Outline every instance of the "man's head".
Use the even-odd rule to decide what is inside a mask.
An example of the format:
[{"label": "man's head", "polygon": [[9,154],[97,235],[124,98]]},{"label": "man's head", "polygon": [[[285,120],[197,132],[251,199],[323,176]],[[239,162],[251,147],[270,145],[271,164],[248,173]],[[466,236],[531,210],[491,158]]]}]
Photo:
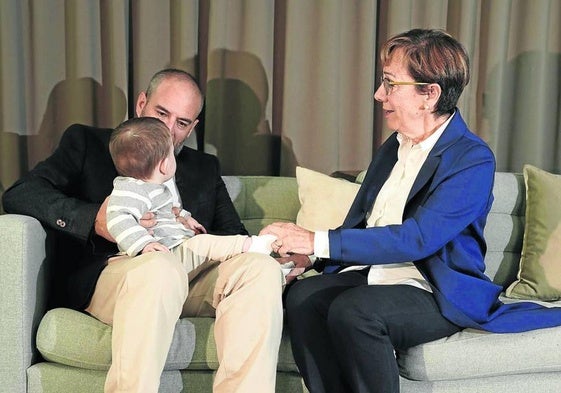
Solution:
[{"label": "man's head", "polygon": [[155,74],[152,78],[146,91],[139,94],[136,107],[136,115],[140,117],[148,116],[157,118],[164,122],[171,132],[176,153],[180,150],[184,141],[191,133],[198,122],[197,118],[202,110],[204,101],[202,93],[195,79],[187,72],[176,69],[165,69]]},{"label": "man's head", "polygon": [[175,171],[175,158],[173,154],[173,148],[170,131],[162,121],[152,117],[138,117],[123,122],[114,130],[111,136],[109,146],[110,153],[117,171],[121,175],[143,180],[151,179],[156,171],[159,177],[171,178]]}]

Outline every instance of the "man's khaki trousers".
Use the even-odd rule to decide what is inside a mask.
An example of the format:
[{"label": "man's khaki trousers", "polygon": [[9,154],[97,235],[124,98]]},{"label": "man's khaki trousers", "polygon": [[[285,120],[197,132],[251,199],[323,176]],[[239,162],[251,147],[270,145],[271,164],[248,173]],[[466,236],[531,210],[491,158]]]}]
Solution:
[{"label": "man's khaki trousers", "polygon": [[134,257],[125,256],[112,258],[100,276],[91,302],[86,311],[105,323],[112,325],[112,363],[105,383],[105,392],[135,392],[157,393],[160,380],[178,318],[185,316],[215,316],[215,337],[219,363],[213,389],[214,393],[251,392],[274,393],[277,361],[282,329],[282,305],[281,296],[284,278],[277,262],[267,255],[252,253],[240,253],[246,236],[225,236],[197,235],[176,248],[171,253],[152,252]]}]

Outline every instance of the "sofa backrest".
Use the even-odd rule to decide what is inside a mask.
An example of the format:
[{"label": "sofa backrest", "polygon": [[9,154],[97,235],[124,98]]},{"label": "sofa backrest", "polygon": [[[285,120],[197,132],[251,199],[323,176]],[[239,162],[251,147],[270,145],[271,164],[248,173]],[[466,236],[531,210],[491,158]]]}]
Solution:
[{"label": "sofa backrest", "polygon": [[518,270],[522,247],[525,221],[525,186],[522,174],[502,172],[496,172],[493,193],[495,198],[485,229],[485,237],[488,247],[485,261],[487,275],[492,278],[494,282],[506,288],[511,283],[515,280]]},{"label": "sofa backrest", "polygon": [[[497,172],[495,176],[494,193],[494,201],[485,230],[485,237],[487,242],[486,267],[486,273],[496,283],[506,288],[511,283],[516,279],[522,247],[524,228],[525,204],[525,189],[523,176],[519,174],[503,172]],[[239,176],[223,176],[225,184],[243,223],[251,234],[257,234],[263,226],[276,221],[295,222],[300,205],[297,188],[297,183],[295,177]]]},{"label": "sofa backrest", "polygon": [[296,177],[250,176],[223,176],[228,192],[241,219],[250,234],[257,234],[265,226],[271,223],[280,221],[287,222],[296,222],[297,214],[300,208],[300,203],[298,197]]}]

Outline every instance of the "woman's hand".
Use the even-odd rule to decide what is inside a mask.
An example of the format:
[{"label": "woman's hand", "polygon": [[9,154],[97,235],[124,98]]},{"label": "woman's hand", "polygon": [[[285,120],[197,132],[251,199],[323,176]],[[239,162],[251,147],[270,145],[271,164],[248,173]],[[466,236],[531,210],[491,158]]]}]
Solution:
[{"label": "woman's hand", "polygon": [[287,256],[291,254],[298,254],[311,255],[314,251],[314,232],[307,230],[292,223],[287,223],[279,222],[268,225],[260,231],[259,235],[271,234],[277,237],[276,241],[272,243],[273,250],[282,256]]}]

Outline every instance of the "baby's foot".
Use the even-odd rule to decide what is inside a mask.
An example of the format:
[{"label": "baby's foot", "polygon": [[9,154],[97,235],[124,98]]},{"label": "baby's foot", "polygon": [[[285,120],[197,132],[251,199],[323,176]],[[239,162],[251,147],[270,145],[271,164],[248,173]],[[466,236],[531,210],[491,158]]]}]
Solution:
[{"label": "baby's foot", "polygon": [[268,234],[267,235],[251,236],[251,244],[249,247],[248,252],[252,252],[270,255],[273,250],[272,247],[272,243],[276,240],[276,236]]}]

